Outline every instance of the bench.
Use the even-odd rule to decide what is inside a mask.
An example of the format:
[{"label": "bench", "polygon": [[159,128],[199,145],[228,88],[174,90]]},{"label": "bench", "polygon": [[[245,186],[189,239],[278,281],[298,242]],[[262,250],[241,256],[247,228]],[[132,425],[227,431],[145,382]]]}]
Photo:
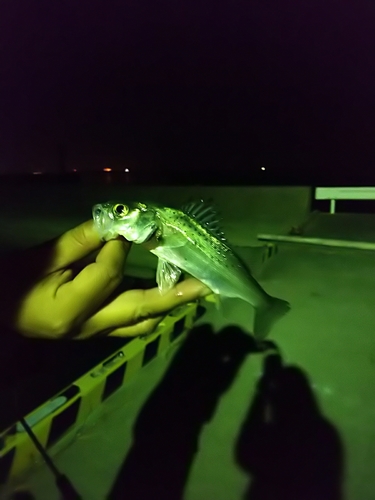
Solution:
[{"label": "bench", "polygon": [[330,214],[334,214],[336,206],[336,200],[375,200],[375,187],[317,187],[315,190],[315,200],[330,200]]}]

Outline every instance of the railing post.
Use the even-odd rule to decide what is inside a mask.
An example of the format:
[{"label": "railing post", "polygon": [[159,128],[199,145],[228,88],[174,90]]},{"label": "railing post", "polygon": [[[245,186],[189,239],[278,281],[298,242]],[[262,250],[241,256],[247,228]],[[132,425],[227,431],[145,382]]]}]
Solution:
[{"label": "railing post", "polygon": [[330,202],[330,214],[334,214],[335,212],[335,201],[337,200],[331,199]]}]

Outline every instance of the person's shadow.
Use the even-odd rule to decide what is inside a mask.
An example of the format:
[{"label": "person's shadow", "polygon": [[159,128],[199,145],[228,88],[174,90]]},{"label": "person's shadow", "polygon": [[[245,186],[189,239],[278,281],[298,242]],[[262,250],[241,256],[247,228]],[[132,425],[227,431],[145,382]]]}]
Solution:
[{"label": "person's shadow", "polygon": [[163,379],[149,398],[141,411],[135,424],[133,445],[120,470],[115,483],[107,498],[111,499],[144,500],[151,499],[178,500],[183,498],[184,488],[193,462],[199,447],[199,437],[203,427],[212,418],[220,398],[229,387],[236,376],[240,367],[249,353],[258,351],[253,338],[237,327],[228,327],[216,334],[209,325],[203,325],[193,329],[174,357]]},{"label": "person's shadow", "polygon": [[280,355],[274,354],[266,357],[264,361],[264,372],[258,384],[257,391],[241,430],[236,447],[235,454],[238,463],[252,478],[244,500],[342,500],[343,449],[339,435],[335,428],[321,413],[306,375],[298,368],[294,366],[283,367]]}]

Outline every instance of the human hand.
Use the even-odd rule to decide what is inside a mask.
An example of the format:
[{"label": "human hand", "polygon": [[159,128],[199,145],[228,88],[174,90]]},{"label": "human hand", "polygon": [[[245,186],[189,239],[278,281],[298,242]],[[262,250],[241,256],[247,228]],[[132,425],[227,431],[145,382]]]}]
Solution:
[{"label": "human hand", "polygon": [[[181,282],[162,296],[157,288],[146,290],[128,290],[111,299],[111,296],[122,280],[124,266],[131,244],[124,240],[113,240],[103,244],[91,220],[76,227],[54,240],[38,247],[22,252],[16,257],[2,263],[1,268],[2,276],[6,276],[1,296],[5,321],[24,336],[55,339],[68,337],[82,339],[98,335],[125,336],[135,336],[151,333],[165,316],[176,307],[192,301],[211,293],[209,289],[193,278]],[[95,260],[77,272],[77,264],[93,252],[99,250]]]}]

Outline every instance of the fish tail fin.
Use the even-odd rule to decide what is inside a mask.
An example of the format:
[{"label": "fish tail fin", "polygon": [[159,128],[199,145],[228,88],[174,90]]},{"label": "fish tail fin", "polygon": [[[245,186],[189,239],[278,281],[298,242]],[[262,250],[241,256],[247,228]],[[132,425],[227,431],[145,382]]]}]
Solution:
[{"label": "fish tail fin", "polygon": [[267,337],[274,324],[286,314],[290,309],[290,305],[287,301],[274,297],[270,297],[267,305],[256,309],[255,313],[254,324],[254,335],[257,340],[262,340]]}]

